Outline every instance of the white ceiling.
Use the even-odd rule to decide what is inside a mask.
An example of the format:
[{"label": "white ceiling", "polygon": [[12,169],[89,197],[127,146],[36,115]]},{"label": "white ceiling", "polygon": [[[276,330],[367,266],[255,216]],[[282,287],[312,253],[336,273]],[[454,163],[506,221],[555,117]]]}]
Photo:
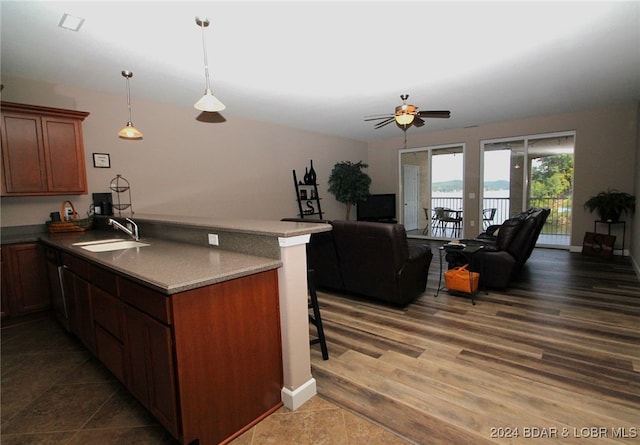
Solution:
[{"label": "white ceiling", "polygon": [[[70,2],[1,0],[1,76],[22,77],[125,95],[125,82],[120,73],[124,68],[133,71],[131,90],[135,118],[135,100],[142,98],[190,107],[203,94],[205,81],[201,33],[194,17],[209,17],[212,25],[205,31],[213,92],[228,108],[220,114],[270,122],[365,141],[400,136],[400,130],[393,124],[376,131],[363,116],[390,113],[401,103],[400,94],[410,94],[409,102],[424,110],[451,110],[451,119],[428,119],[422,128],[409,128],[414,133],[447,128],[458,128],[640,100],[640,2],[438,2],[424,1],[402,2],[270,2],[86,1]],[[78,34],[57,26],[64,12],[86,19]]]}]

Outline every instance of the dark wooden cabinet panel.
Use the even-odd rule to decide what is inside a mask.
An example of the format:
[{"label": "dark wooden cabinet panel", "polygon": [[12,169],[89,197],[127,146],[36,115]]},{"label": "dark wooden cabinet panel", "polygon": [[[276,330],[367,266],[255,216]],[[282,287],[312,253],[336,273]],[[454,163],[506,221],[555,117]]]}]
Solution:
[{"label": "dark wooden cabinet panel", "polygon": [[176,359],[184,440],[185,444],[198,439],[202,443],[219,443],[281,405],[281,391],[283,383],[277,272],[273,270],[173,295],[172,300]]},{"label": "dark wooden cabinet panel", "polygon": [[124,383],[125,381],[125,353],[123,344],[99,325],[95,324],[96,353],[98,358],[114,375],[117,379]]},{"label": "dark wooden cabinet panel", "polygon": [[40,118],[36,116],[10,113],[2,113],[2,155],[4,166],[4,182],[6,193],[12,194],[45,192],[47,188],[44,148]]},{"label": "dark wooden cabinet panel", "polygon": [[145,313],[165,324],[171,324],[170,298],[167,296],[127,279],[119,278],[118,283],[119,295],[121,299]]},{"label": "dark wooden cabinet panel", "polygon": [[5,277],[0,279],[0,315],[2,318],[6,317],[10,315],[9,300],[9,289],[6,278],[10,274],[10,270],[7,262],[4,256],[6,254],[6,250],[3,251],[0,246],[0,277]]},{"label": "dark wooden cabinet panel", "polygon": [[95,328],[96,352],[98,358],[120,381],[125,382],[125,357],[124,332],[125,324],[123,303],[119,300],[101,289],[92,284],[91,287],[91,298]]},{"label": "dark wooden cabinet panel", "polygon": [[86,179],[81,122],[75,119],[43,117],[42,122],[44,130],[44,144],[48,177],[48,191],[61,194],[72,193],[86,193]]},{"label": "dark wooden cabinet panel", "polygon": [[125,306],[125,339],[127,359],[126,378],[126,385],[129,390],[145,407],[149,407],[149,387],[147,375],[147,346],[148,342],[144,320],[144,314],[137,310],[129,306]]},{"label": "dark wooden cabinet panel", "polygon": [[125,343],[128,355],[127,387],[152,413],[165,428],[175,437],[179,437],[179,430],[177,400],[177,391],[174,361],[172,336],[170,327],[162,324],[134,308],[128,305],[126,309],[126,338]]},{"label": "dark wooden cabinet panel", "polygon": [[2,275],[3,287],[3,304],[3,310],[7,315],[16,316],[46,310],[50,307],[51,302],[49,290],[46,266],[43,249],[38,243],[9,244],[2,247],[3,263]]},{"label": "dark wooden cabinet panel", "polygon": [[90,284],[71,270],[65,262],[64,277],[63,279],[69,319],[69,328],[83,343],[91,353],[96,354],[95,331]]},{"label": "dark wooden cabinet panel", "polygon": [[94,322],[101,326],[115,338],[122,343],[124,336],[123,332],[124,326],[123,303],[118,299],[93,285],[91,289],[92,295],[92,301]]},{"label": "dark wooden cabinet panel", "polygon": [[89,114],[84,112],[2,102],[2,116],[0,128],[2,135],[2,188],[2,196],[83,194],[87,193],[86,174],[82,129],[82,120]]}]

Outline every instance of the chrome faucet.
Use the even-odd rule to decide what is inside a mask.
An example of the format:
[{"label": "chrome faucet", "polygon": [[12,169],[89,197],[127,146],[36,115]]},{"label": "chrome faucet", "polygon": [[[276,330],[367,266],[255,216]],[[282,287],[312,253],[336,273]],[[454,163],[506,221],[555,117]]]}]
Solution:
[{"label": "chrome faucet", "polygon": [[139,232],[137,224],[130,218],[125,218],[128,223],[126,227],[114,219],[110,218],[108,221],[108,225],[113,226],[115,230],[116,228],[126,233],[131,236],[134,240],[139,241]]}]

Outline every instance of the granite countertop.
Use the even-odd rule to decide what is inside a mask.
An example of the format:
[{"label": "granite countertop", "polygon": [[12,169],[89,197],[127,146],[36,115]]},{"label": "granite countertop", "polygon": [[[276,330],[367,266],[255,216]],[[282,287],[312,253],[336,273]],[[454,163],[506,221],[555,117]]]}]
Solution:
[{"label": "granite countertop", "polygon": [[279,259],[271,258],[260,251],[255,243],[244,250],[224,248],[176,240],[163,235],[172,230],[181,232],[188,228],[205,229],[263,238],[291,238],[331,230],[331,225],[317,222],[298,222],[250,219],[215,219],[200,217],[135,214],[136,223],[152,223],[164,227],[162,235],[150,233],[149,237],[142,236],[141,241],[151,244],[149,246],[104,252],[92,252],[72,244],[109,239],[131,239],[121,232],[111,230],[95,229],[82,232],[48,233],[45,225],[21,226],[3,229],[1,236],[3,244],[40,241],[84,258],[168,295],[281,267],[282,263]]},{"label": "granite countertop", "polygon": [[140,241],[151,244],[146,247],[140,247],[104,252],[91,252],[73,244],[81,242],[88,242],[109,239],[131,240],[131,238],[120,236],[112,231],[91,230],[84,232],[42,234],[38,237],[42,242],[90,261],[107,268],[167,295],[221,282],[281,267],[281,261],[224,250],[213,247],[196,245],[154,238],[141,237]]},{"label": "granite countertop", "polygon": [[320,224],[316,221],[310,219],[309,222],[298,222],[271,220],[253,219],[214,219],[206,217],[165,215],[149,215],[136,213],[134,218],[136,222],[141,222],[148,221],[165,225],[171,225],[206,228],[213,230],[223,230],[255,235],[263,235],[281,237],[290,237],[322,232],[332,230],[330,224]]}]

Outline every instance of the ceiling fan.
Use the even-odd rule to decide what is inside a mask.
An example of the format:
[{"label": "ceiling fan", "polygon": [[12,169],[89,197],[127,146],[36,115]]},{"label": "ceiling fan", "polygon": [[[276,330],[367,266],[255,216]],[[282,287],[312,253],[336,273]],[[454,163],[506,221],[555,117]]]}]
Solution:
[{"label": "ceiling fan", "polygon": [[417,127],[423,126],[425,122],[424,122],[423,118],[450,118],[450,111],[442,110],[437,111],[433,110],[429,111],[418,111],[418,107],[414,105],[405,103],[409,96],[408,93],[400,96],[403,103],[395,108],[395,113],[391,114],[372,116],[366,116],[364,121],[382,120],[374,125],[374,129],[378,129],[387,125],[395,121],[398,126],[405,131],[411,124]]}]

